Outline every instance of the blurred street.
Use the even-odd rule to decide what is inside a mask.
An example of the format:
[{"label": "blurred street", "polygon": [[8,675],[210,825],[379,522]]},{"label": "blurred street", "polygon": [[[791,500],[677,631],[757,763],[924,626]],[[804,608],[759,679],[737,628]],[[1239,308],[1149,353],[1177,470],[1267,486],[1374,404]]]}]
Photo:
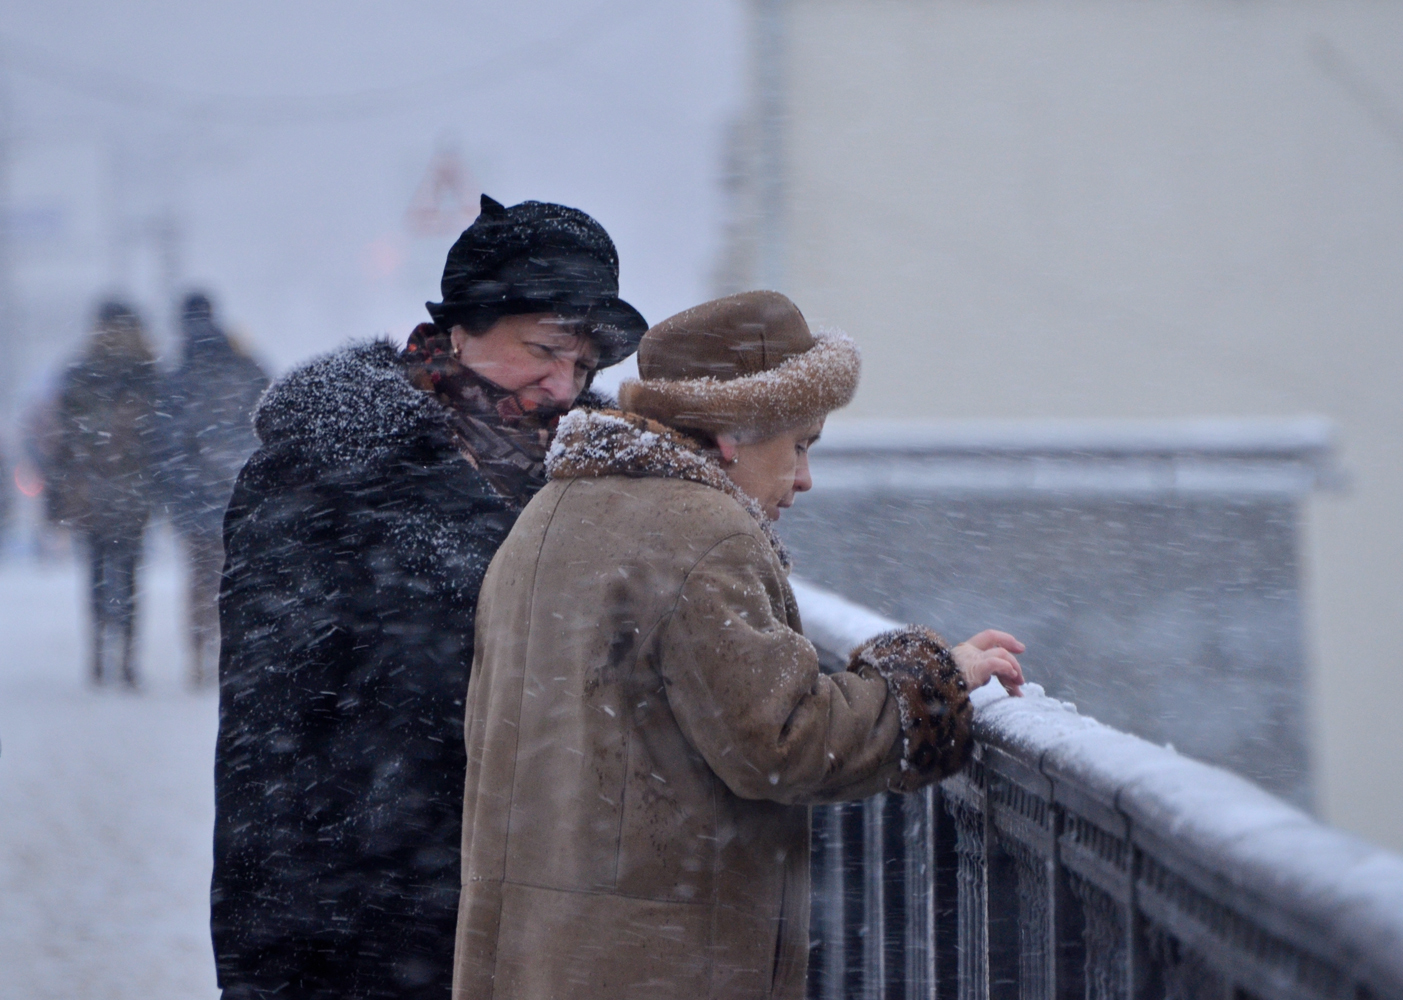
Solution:
[{"label": "blurred street", "polygon": [[17,559],[0,563],[0,595],[6,648],[0,659],[0,972],[0,1000],[44,1000],[50,998],[189,1000],[217,996],[208,930],[208,891],[213,813],[212,762],[218,705],[214,689],[192,695],[184,685],[176,565],[163,536],[156,535],[143,571],[139,656],[144,691],[134,696],[115,687],[95,691],[87,684],[81,576],[76,560],[42,564]]}]

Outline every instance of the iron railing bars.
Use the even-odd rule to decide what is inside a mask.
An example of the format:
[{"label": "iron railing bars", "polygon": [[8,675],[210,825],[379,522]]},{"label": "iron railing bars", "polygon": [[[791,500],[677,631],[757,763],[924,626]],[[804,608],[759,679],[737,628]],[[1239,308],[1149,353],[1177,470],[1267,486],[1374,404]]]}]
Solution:
[{"label": "iron railing bars", "polygon": [[[1403,1000],[1403,859],[1325,826],[1230,772],[1202,764],[1087,719],[1032,687],[1027,698],[988,700],[995,692],[977,692],[974,760],[961,774],[918,794],[815,809],[815,960],[811,966],[810,997],[945,1000],[970,998],[1162,1000],[1193,998],[1280,1000]],[[893,624],[869,610],[794,580],[808,634],[829,669],[840,669],[850,647]]]}]

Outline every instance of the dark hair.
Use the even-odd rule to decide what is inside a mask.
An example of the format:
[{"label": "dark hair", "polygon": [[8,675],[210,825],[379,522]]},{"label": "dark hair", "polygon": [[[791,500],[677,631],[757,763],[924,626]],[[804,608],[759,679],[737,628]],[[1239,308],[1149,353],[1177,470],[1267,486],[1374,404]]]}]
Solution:
[{"label": "dark hair", "polygon": [[200,319],[208,319],[212,317],[213,311],[211,300],[205,292],[196,291],[187,295],[182,304],[182,316]]},{"label": "dark hair", "polygon": [[435,324],[445,335],[450,334],[453,326],[462,326],[470,336],[480,336],[486,333],[498,322],[508,316],[530,313],[541,313],[557,315],[569,323],[575,324],[575,333],[588,336],[590,332],[583,316],[578,316],[548,308],[537,307],[529,310],[508,307],[482,306],[477,308],[456,313]]},{"label": "dark hair", "polygon": [[446,333],[451,332],[452,326],[461,325],[471,336],[479,336],[484,334],[502,318],[504,313],[500,310],[484,306],[476,309],[467,310],[448,318],[448,322],[436,324]]},{"label": "dark hair", "polygon": [[121,324],[139,324],[139,318],[133,309],[125,303],[115,300],[110,300],[102,302],[97,311],[98,324],[106,327]]}]

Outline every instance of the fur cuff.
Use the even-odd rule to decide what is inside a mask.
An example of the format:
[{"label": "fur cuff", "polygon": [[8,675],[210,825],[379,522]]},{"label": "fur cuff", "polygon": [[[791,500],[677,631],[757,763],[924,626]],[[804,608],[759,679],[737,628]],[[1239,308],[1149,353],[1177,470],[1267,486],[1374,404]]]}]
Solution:
[{"label": "fur cuff", "polygon": [[855,672],[874,672],[885,680],[900,709],[902,732],[901,777],[891,786],[893,791],[912,791],[957,771],[967,761],[971,748],[970,727],[972,712],[966,685],[943,638],[925,626],[915,625],[880,634],[853,651],[847,670]]}]

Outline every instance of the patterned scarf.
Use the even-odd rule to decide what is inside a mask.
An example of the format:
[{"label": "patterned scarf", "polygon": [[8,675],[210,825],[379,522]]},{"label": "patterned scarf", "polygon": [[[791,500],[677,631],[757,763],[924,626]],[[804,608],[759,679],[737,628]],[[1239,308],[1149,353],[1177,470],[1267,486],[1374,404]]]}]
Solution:
[{"label": "patterned scarf", "polygon": [[403,356],[409,365],[409,380],[419,389],[433,393],[450,414],[450,424],[462,452],[502,497],[522,508],[546,483],[545,455],[563,410],[542,407],[526,410],[516,395],[481,377],[460,363],[453,354],[450,336],[428,322],[413,330]]}]

